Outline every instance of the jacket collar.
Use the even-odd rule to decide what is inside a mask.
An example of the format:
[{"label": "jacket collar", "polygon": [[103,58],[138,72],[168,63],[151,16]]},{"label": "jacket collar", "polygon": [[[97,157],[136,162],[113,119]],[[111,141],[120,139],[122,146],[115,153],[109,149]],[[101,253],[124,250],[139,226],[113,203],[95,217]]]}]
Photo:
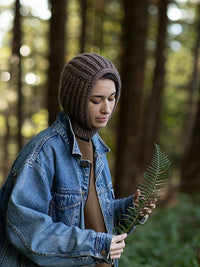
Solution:
[{"label": "jacket collar", "polygon": [[[70,146],[72,154],[81,157],[82,155],[79,148],[75,135],[73,131],[72,126],[70,119],[65,113],[64,111],[61,111],[58,115],[56,120],[53,125],[54,129],[60,134],[65,142]],[[107,153],[111,150],[109,148],[104,142],[101,138],[98,133],[97,133],[93,135],[91,139],[93,143],[94,147],[94,152],[95,150],[96,155],[102,155]]]}]

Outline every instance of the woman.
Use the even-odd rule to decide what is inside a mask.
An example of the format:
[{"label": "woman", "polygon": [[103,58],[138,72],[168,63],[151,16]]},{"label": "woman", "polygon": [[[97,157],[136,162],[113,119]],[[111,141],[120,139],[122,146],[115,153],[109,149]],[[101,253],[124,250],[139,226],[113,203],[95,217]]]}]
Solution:
[{"label": "woman", "polygon": [[[109,60],[97,54],[91,53],[84,53],[73,58],[65,67],[61,76],[59,99],[63,110],[51,126],[31,139],[19,154],[0,193],[0,266],[16,267],[21,266],[103,266],[116,266],[125,246],[124,240],[128,234],[116,235],[112,233],[114,227],[120,219],[120,215],[126,213],[127,208],[134,205],[138,200],[140,192],[136,191],[135,195],[127,198],[115,200],[106,154],[110,151],[98,134],[99,129],[105,127],[115,109],[120,96],[121,82],[117,69]],[[146,207],[145,213],[149,214],[155,206],[154,202]],[[142,223],[146,218],[141,218]]]}]

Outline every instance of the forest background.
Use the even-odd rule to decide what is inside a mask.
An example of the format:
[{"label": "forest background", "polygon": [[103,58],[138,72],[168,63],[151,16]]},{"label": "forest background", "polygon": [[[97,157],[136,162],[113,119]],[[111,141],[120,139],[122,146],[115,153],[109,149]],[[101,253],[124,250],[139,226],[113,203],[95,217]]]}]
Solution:
[{"label": "forest background", "polygon": [[[60,1],[34,0],[0,0],[0,164],[0,185],[2,185],[18,152],[29,139],[52,123],[60,109],[57,99],[60,74],[65,63],[77,54],[84,52],[98,52],[113,61],[118,68],[122,79],[122,90],[120,104],[107,129],[101,130],[100,134],[113,151],[108,156],[111,169],[116,197],[123,197],[133,193],[146,167],[150,164],[155,141],[170,156],[173,166],[168,188],[158,210],[146,226],[141,227],[146,234],[139,230],[129,242],[130,253],[126,252],[120,261],[121,266],[197,266],[200,259],[200,214],[198,210],[200,186],[200,62],[199,54],[200,42],[200,0],[143,0],[139,1],[129,0],[64,0]],[[154,239],[154,245],[149,241]]]}]

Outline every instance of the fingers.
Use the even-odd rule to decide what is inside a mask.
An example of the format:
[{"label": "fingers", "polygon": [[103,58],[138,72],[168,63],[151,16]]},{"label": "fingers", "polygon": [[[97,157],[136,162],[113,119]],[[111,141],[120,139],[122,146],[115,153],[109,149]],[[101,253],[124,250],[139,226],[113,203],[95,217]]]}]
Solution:
[{"label": "fingers", "polygon": [[147,204],[144,209],[145,212],[149,214],[150,213],[151,213],[153,209],[155,209],[156,206],[154,202],[153,204],[151,203],[149,204]]},{"label": "fingers", "polygon": [[127,236],[127,233],[123,233],[125,234],[117,235],[113,236],[112,241],[113,242],[117,243],[124,240]]},{"label": "fingers", "polygon": [[147,218],[148,218],[148,216],[152,213],[152,209],[150,208],[144,207],[140,213],[140,216]]},{"label": "fingers", "polygon": [[144,215],[148,215],[152,213],[150,212],[154,211],[152,210],[156,208],[156,207],[155,203],[149,202],[151,203],[147,203],[145,207],[143,208],[142,212]]},{"label": "fingers", "polygon": [[140,201],[138,200],[140,196],[141,192],[140,194],[140,189],[136,189],[134,196],[134,202],[137,203]]},{"label": "fingers", "polygon": [[151,210],[155,209],[156,205],[155,203],[157,202],[157,199],[153,199],[155,200],[149,202],[148,204],[147,202],[146,208]]},{"label": "fingers", "polygon": [[125,243],[124,240],[127,236],[127,235],[125,232],[124,234],[113,236],[111,243],[110,250],[110,258],[113,259],[118,259],[121,257],[121,253],[122,254],[125,247]]},{"label": "fingers", "polygon": [[[145,206],[140,213],[140,216],[147,218],[148,218],[148,217],[156,207],[157,198],[152,198],[154,199],[149,200],[149,202],[147,202]],[[134,201],[137,205],[139,203],[139,199],[138,198],[140,197],[141,193],[139,189],[137,189],[134,197]],[[141,199],[145,200],[145,199],[143,196]]]},{"label": "fingers", "polygon": [[[140,216],[143,217],[148,218],[148,217],[151,213],[154,208],[155,210],[156,205],[155,203],[157,202],[157,198],[154,198],[150,200],[149,201],[145,206],[140,213]],[[133,200],[136,205],[136,209],[138,209],[139,199],[141,195],[140,189],[136,189],[133,199]],[[145,200],[145,198],[143,197],[140,199]]]}]

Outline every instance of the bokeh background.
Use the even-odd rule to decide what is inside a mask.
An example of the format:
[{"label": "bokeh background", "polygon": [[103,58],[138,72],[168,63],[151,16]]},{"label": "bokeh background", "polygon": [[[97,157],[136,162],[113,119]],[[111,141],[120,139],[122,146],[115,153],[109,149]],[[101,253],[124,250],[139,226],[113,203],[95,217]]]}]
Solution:
[{"label": "bokeh background", "polygon": [[0,185],[2,185],[19,151],[29,139],[52,123],[60,109],[57,98],[60,74],[65,63],[77,54],[85,52],[94,52],[99,53],[113,61],[119,70],[122,81],[121,99],[117,110],[108,127],[99,132],[113,151],[108,155],[116,197],[123,197],[133,193],[145,170],[151,161],[155,141],[169,156],[172,163],[172,173],[169,179],[169,185],[156,210],[145,224],[137,228],[135,233],[127,241],[127,247],[120,261],[120,266],[200,266],[200,103],[200,59],[199,55],[200,45],[200,0],[106,0],[33,0],[0,0],[0,163]]}]

